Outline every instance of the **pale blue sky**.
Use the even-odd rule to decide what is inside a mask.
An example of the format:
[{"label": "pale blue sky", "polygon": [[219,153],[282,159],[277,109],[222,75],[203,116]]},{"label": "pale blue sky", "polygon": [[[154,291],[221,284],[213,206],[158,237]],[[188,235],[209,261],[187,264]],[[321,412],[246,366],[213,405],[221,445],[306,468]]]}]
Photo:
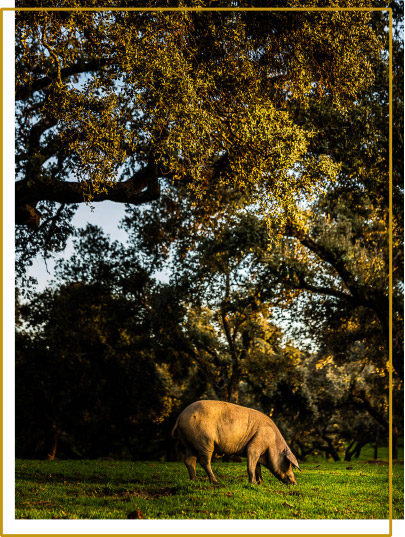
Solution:
[{"label": "pale blue sky", "polygon": [[[105,233],[109,234],[112,240],[126,241],[127,236],[126,232],[118,227],[121,220],[124,216],[125,212],[125,205],[121,203],[117,203],[106,201],[93,204],[93,209],[88,205],[84,203],[80,204],[78,209],[72,221],[73,225],[78,228],[85,227],[87,223],[100,226]],[[49,281],[53,278],[54,260],[63,257],[69,257],[73,252],[73,247],[71,237],[68,241],[65,251],[50,259],[45,263],[44,259],[40,255],[36,257],[31,268],[27,273],[38,280],[38,290],[43,290]]]},{"label": "pale blue sky", "polygon": [[[125,214],[125,205],[121,203],[117,203],[108,201],[93,203],[93,210],[91,206],[84,203],[80,204],[78,209],[72,220],[72,224],[77,228],[83,228],[89,223],[99,226],[109,235],[112,240],[116,240],[125,243],[127,238],[127,234],[123,229],[119,229],[119,225]],[[69,258],[73,253],[73,243],[72,238],[69,238],[65,250],[52,258],[45,261],[40,254],[34,259],[33,264],[28,271],[28,275],[35,277],[38,281],[37,290],[42,291],[54,277],[54,270],[55,260],[61,258]],[[161,281],[168,282],[169,274],[167,270],[154,272],[154,276]]]}]

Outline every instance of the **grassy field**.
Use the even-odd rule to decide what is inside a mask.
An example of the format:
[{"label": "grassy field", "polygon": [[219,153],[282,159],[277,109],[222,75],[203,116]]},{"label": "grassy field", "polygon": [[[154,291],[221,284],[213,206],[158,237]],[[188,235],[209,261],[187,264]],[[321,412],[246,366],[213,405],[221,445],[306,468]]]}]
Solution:
[{"label": "grassy field", "polygon": [[[388,465],[386,461],[369,462],[365,460],[333,463],[320,459],[302,464],[303,472],[297,474],[297,487],[289,487],[276,480],[267,470],[263,469],[264,484],[260,486],[248,484],[245,463],[231,463],[213,462],[213,469],[219,481],[219,486],[210,485],[201,467],[197,467],[198,482],[190,482],[184,463],[114,461],[110,460],[52,461],[17,460],[16,465],[16,519],[119,519],[134,518],[157,519],[373,519],[388,518]],[[393,506],[394,518],[403,518],[403,463],[398,462],[393,465],[394,483]]]}]

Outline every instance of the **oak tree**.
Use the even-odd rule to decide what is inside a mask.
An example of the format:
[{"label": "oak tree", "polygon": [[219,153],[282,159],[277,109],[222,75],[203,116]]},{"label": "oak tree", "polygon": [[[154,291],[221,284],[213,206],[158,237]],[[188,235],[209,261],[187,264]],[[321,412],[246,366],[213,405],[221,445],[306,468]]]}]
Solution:
[{"label": "oak tree", "polygon": [[[317,129],[311,120],[300,121],[295,108],[305,109],[310,99],[344,110],[374,78],[373,65],[381,50],[381,38],[374,32],[371,13],[351,11],[311,12],[156,12],[152,8],[162,3],[149,2],[150,11],[19,11],[16,20],[16,223],[42,230],[47,238],[38,247],[49,247],[61,222],[69,218],[68,208],[74,204],[109,200],[121,203],[140,204],[159,198],[161,178],[186,184],[197,200],[210,210],[213,190],[224,185],[241,193],[245,203],[258,203],[271,217],[279,217],[285,213],[294,214],[297,203],[336,175],[337,169],[328,154],[308,151]],[[53,2],[20,1],[19,6],[54,6]],[[58,7],[79,7],[82,3],[72,0],[58,3]],[[123,6],[138,6],[137,2],[119,2]],[[106,8],[116,6],[116,1],[103,3]],[[344,7],[357,6],[359,2],[351,0]],[[63,245],[68,229],[58,237]],[[97,7],[98,2],[93,0],[85,5]],[[292,1],[287,5],[293,7],[301,3]],[[214,203],[222,203],[219,193]],[[216,2],[203,3],[216,8]]]}]

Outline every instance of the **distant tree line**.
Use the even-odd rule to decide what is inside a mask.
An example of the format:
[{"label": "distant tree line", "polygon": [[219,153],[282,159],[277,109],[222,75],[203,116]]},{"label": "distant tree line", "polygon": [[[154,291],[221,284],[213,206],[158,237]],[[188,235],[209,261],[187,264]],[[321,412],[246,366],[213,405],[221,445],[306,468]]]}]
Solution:
[{"label": "distant tree line", "polygon": [[[189,262],[181,254],[183,271],[173,273],[169,284],[153,279],[153,269],[134,255],[140,243],[126,246],[108,240],[100,228],[90,226],[77,232],[74,256],[58,263],[56,281],[47,290],[19,303],[16,345],[16,452],[20,457],[127,457],[135,459],[173,457],[169,432],[179,411],[192,401],[203,398],[221,399],[260,409],[273,417],[301,459],[313,452],[322,452],[336,459],[344,457],[348,460],[368,442],[386,445],[388,428],[388,383],[382,330],[379,337],[379,353],[374,347],[378,341],[377,327],[373,339],[360,338],[361,325],[347,326],[343,336],[341,326],[329,328],[328,340],[346,350],[340,354],[323,345],[312,351],[288,340],[272,311],[274,307],[287,308],[284,289],[276,280],[269,282],[268,259],[244,246],[243,240],[251,241],[253,231],[246,227],[256,219],[252,217],[225,231],[226,240],[201,238],[199,248],[189,253]],[[402,383],[395,376],[396,426],[401,423]],[[265,238],[265,228],[255,236],[259,241]],[[397,428],[394,439],[403,432]],[[269,287],[262,286],[265,277]]]}]

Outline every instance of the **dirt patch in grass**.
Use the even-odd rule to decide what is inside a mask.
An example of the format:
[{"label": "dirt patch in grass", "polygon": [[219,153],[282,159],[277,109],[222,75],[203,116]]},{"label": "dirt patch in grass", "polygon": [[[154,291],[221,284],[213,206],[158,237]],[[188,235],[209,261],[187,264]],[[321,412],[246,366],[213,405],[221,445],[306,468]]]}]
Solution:
[{"label": "dirt patch in grass", "polygon": [[131,491],[126,489],[124,490],[112,490],[108,488],[103,489],[96,492],[97,496],[105,497],[107,499],[111,500],[130,501],[132,498],[137,497],[149,500],[154,500],[160,498],[164,496],[170,496],[175,495],[178,491],[178,487],[165,487],[157,489],[149,490],[144,490],[140,489]]},{"label": "dirt patch in grass", "polygon": [[58,507],[58,504],[52,503],[51,501],[47,500],[27,500],[22,502],[23,505],[32,506],[37,506],[54,507]]},{"label": "dirt patch in grass", "polygon": [[303,494],[303,493],[297,490],[293,490],[288,493],[288,494],[292,496],[302,496]]}]

